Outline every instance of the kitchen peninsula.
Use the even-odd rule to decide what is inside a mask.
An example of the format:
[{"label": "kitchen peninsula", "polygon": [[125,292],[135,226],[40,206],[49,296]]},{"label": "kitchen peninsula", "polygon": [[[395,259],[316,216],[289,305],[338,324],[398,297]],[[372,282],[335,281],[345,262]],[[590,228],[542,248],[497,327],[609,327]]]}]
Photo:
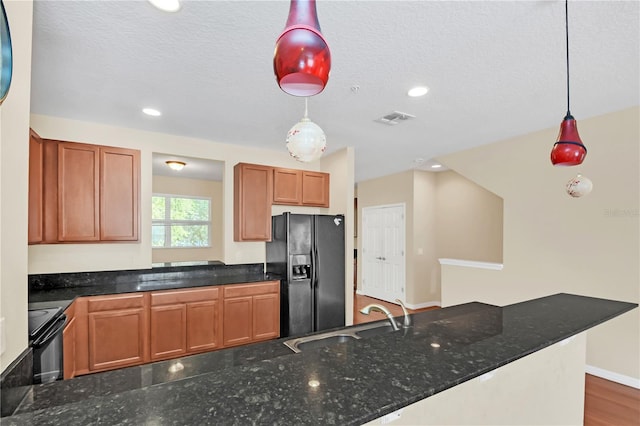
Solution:
[{"label": "kitchen peninsula", "polygon": [[[404,409],[409,416],[412,408],[447,395],[457,395],[466,385],[485,386],[487,397],[498,400],[521,394],[518,388],[507,386],[509,377],[531,368],[522,361],[541,366],[546,378],[565,379],[564,367],[570,368],[578,395],[566,395],[559,403],[554,394],[565,389],[560,384],[539,395],[555,407],[537,406],[532,407],[541,417],[535,421],[523,417],[520,411],[531,401],[523,400],[507,408],[520,423],[562,422],[568,417],[558,405],[577,400],[568,410],[568,416],[581,416],[580,376],[584,382],[584,331],[635,308],[636,304],[565,294],[558,294],[502,307],[498,307],[475,302],[412,315],[413,324],[410,328],[296,353],[290,352],[281,339],[87,376],[33,387],[13,415],[2,419],[6,425],[39,424],[326,424],[352,425],[367,423],[388,415],[402,416],[396,424],[416,423],[416,418],[406,417],[397,410]],[[450,409],[462,416],[469,410],[464,399]],[[487,423],[495,420],[491,413],[475,413]],[[429,424],[429,410],[422,410],[420,421]],[[461,423],[460,418],[448,418],[451,423]],[[526,388],[528,383],[520,381],[520,390]]]}]

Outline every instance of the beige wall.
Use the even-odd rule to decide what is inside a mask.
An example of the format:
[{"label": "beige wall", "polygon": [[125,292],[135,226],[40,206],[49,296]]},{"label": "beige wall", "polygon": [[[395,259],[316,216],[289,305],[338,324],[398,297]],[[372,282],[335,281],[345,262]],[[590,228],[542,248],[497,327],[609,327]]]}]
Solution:
[{"label": "beige wall", "polygon": [[223,182],[217,181],[201,180],[167,176],[153,176],[152,191],[154,193],[189,196],[206,197],[211,198],[211,247],[205,248],[152,249],[152,263],[184,261],[223,260],[223,254],[223,193]]},{"label": "beige wall", "polygon": [[[365,207],[399,203],[406,203],[406,285],[407,303],[414,306],[426,306],[440,303],[441,297],[439,258],[443,257],[490,262],[502,262],[502,199],[453,171],[433,173],[425,171],[412,170],[358,183],[358,211]],[[361,262],[358,266],[358,277],[362,276]],[[361,241],[357,241],[360,250]]]},{"label": "beige wall", "polygon": [[[557,135],[557,127],[439,158],[445,165],[504,198],[503,271],[477,271],[451,266],[443,266],[442,285],[455,301],[478,300],[502,305],[549,294],[564,292],[638,303],[640,299],[640,147],[640,107],[629,109],[589,119],[579,120],[580,135],[589,150],[585,161],[580,167],[556,168],[550,164],[549,153]],[[631,378],[640,384],[640,310],[636,309],[590,331],[588,335],[587,364]],[[575,200],[565,193],[565,183],[579,172],[593,180],[593,193]]]},{"label": "beige wall", "polygon": [[[245,162],[300,169],[321,170],[321,162],[309,163],[300,163],[291,158],[285,148],[281,151],[265,150],[220,143],[204,140],[103,125],[34,114],[31,118],[31,126],[44,138],[132,148],[141,150],[141,199],[150,201],[141,203],[141,242],[134,244],[83,244],[33,245],[29,247],[29,273],[42,273],[150,268],[152,261],[152,252],[150,240],[152,179],[151,160],[153,152],[159,152],[221,161],[225,163],[223,181],[223,261],[228,264],[251,263],[263,263],[265,256],[264,242],[233,242],[233,166],[239,162]],[[328,209],[314,209],[286,206],[287,211],[306,213],[322,213]],[[332,179],[331,186],[332,192],[349,183]],[[345,157],[340,167],[349,168],[347,161]],[[274,209],[272,213],[277,214],[278,209]]]},{"label": "beige wall", "polygon": [[[359,256],[358,267],[358,289],[362,288],[362,231],[362,209],[369,207],[375,206],[395,204],[404,204],[406,217],[405,222],[408,229],[413,220],[413,171],[409,171],[384,177],[361,182],[358,183],[358,243],[358,250]],[[407,293],[406,303],[414,303],[412,298],[414,273],[413,262],[407,262],[405,272],[406,284],[405,289]],[[407,232],[405,243],[406,247],[412,246],[413,240],[411,233]]]},{"label": "beige wall", "polygon": [[407,293],[407,298],[412,305],[429,304],[427,305],[439,304],[440,298],[440,289],[438,279],[439,266],[437,260],[437,207],[434,201],[437,185],[437,174],[423,171],[413,171],[413,185],[412,192],[413,208],[412,221],[406,232],[408,238],[407,251],[407,262],[413,264],[413,276],[411,281],[412,285],[408,286]]},{"label": "beige wall", "polygon": [[437,183],[434,202],[437,209],[437,223],[436,236],[438,257],[501,263],[503,259],[502,247],[503,241],[503,200],[499,197],[453,171],[436,172]]},{"label": "beige wall", "polygon": [[0,108],[0,317],[5,319],[1,338],[6,344],[4,351],[0,356],[0,372],[4,370],[27,346],[27,275],[28,153],[30,94],[32,25],[33,5],[32,1],[4,1],[12,38],[13,50],[13,75],[9,94]]}]

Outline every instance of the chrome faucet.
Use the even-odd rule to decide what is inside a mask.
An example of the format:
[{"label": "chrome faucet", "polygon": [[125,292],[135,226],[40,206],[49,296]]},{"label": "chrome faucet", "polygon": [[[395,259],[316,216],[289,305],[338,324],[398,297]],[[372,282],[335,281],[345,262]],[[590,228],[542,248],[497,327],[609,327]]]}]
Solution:
[{"label": "chrome faucet", "polygon": [[395,301],[399,303],[403,311],[404,317],[404,322],[402,327],[405,328],[409,328],[411,325],[411,319],[406,308],[404,304],[400,299],[396,299]]},{"label": "chrome faucet", "polygon": [[384,313],[390,321],[392,326],[395,331],[400,330],[393,316],[389,310],[385,307],[381,305],[377,304],[370,304],[361,309],[360,311],[362,314],[369,315],[370,311],[378,311]]}]

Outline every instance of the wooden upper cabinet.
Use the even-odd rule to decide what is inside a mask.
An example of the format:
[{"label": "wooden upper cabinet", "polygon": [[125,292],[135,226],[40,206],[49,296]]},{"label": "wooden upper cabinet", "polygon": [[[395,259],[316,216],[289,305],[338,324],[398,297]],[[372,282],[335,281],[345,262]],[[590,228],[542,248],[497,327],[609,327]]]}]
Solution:
[{"label": "wooden upper cabinet", "polygon": [[273,204],[290,205],[297,205],[321,207],[329,207],[329,175],[328,173],[291,169],[273,168]]},{"label": "wooden upper cabinet", "polygon": [[245,163],[238,163],[234,168],[234,241],[271,241],[271,212],[273,184],[272,167]]},{"label": "wooden upper cabinet", "polygon": [[139,202],[140,152],[136,150],[108,147],[100,147],[100,240],[105,241],[138,241],[139,216],[138,211]]},{"label": "wooden upper cabinet", "polygon": [[43,155],[44,149],[42,140],[36,132],[30,129],[29,150],[29,170],[28,177],[29,181],[28,208],[28,244],[39,243],[43,241],[43,202],[43,175],[44,171],[43,162]]},{"label": "wooden upper cabinet", "polygon": [[110,241],[138,241],[140,217],[139,211],[140,187],[140,152],[136,150],[53,140],[41,139],[32,131],[30,142],[29,177],[29,243],[87,242]]},{"label": "wooden upper cabinet", "polygon": [[99,211],[99,146],[75,143],[58,142],[58,241],[70,241],[77,242],[88,241],[96,241],[100,240]]},{"label": "wooden upper cabinet", "polygon": [[289,169],[273,168],[273,204],[296,205],[301,204],[302,196],[302,170]]},{"label": "wooden upper cabinet", "polygon": [[327,173],[307,171],[302,171],[302,205],[308,206],[329,207],[329,195],[330,175]]}]

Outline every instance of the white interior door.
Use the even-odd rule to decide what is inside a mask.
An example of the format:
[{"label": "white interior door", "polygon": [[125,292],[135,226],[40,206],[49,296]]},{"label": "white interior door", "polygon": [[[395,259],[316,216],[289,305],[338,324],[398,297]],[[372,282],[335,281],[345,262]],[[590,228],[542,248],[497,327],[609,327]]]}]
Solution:
[{"label": "white interior door", "polygon": [[365,295],[392,302],[399,298],[405,301],[405,204],[391,205],[362,208],[362,271],[363,275],[362,286],[362,291]]}]

